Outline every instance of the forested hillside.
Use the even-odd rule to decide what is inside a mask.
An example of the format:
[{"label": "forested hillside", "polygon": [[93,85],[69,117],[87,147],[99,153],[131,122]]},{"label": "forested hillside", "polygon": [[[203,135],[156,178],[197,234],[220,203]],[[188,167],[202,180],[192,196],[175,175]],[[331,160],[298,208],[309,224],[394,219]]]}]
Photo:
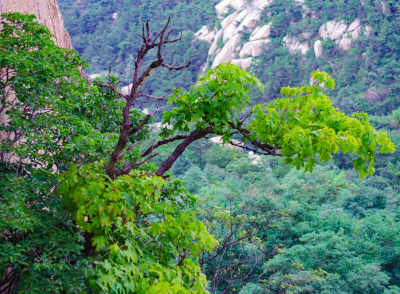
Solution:
[{"label": "forested hillside", "polygon": [[[361,181],[349,170],[353,165],[350,159],[340,154],[335,156],[333,164],[319,167],[311,176],[292,170],[279,159],[249,159],[247,154],[228,147],[220,147],[205,139],[202,144],[188,148],[173,169],[173,174],[183,179],[189,191],[200,197],[202,218],[222,244],[232,243],[221,256],[204,267],[213,293],[400,293],[400,254],[399,243],[400,157],[398,149],[392,155],[378,156],[376,176]],[[279,0],[263,7],[256,27],[269,26],[268,41],[257,56],[253,56],[250,69],[265,85],[263,94],[255,92],[251,95],[252,103],[266,103],[280,96],[280,88],[286,86],[298,86],[310,82],[308,74],[318,69],[326,71],[335,79],[336,87],[327,93],[333,100],[335,106],[349,114],[359,111],[372,115],[371,121],[378,129],[386,131],[397,146],[400,142],[399,34],[400,4],[396,1],[309,1]],[[129,68],[134,52],[125,49],[138,47],[135,40],[140,32],[140,22],[149,20],[154,27],[159,27],[170,15],[177,32],[182,32],[185,45],[168,49],[176,62],[192,60],[193,64],[188,71],[166,78],[166,71],[149,82],[149,89],[155,93],[165,93],[174,84],[186,88],[204,69],[208,68],[224,46],[229,46],[229,40],[216,39],[222,23],[241,11],[237,3],[220,13],[212,8],[219,1],[197,1],[167,2],[146,1],[131,3],[113,1],[105,3],[75,2],[62,0],[61,5],[75,48],[91,61],[90,73],[101,73],[110,64],[116,72]],[[351,40],[345,49],[332,39],[320,37],[321,26],[331,21],[341,24],[358,23],[356,39],[346,32],[341,38]],[[254,28],[242,27],[239,48],[250,39]],[[195,38],[194,33],[202,29],[213,36],[208,43]],[[212,44],[217,44],[216,53],[206,56]],[[232,53],[231,59],[240,58],[237,53]],[[122,76],[123,83],[130,82]],[[306,45],[308,51],[300,51]]]},{"label": "forested hillside", "polygon": [[[0,33],[0,114],[7,114],[10,123],[0,123],[0,249],[0,291],[39,293],[254,293],[400,294],[400,46],[400,4],[395,0],[372,1],[276,0],[189,0],[133,1],[58,0],[74,48],[81,56],[55,46],[47,29],[37,24],[27,15],[2,15],[4,28]],[[93,82],[88,84],[78,70],[82,66]],[[11,91],[19,98],[10,101]]]},{"label": "forested hillside", "polygon": [[70,34],[75,48],[85,59],[89,61],[91,66],[87,69],[87,73],[94,74],[107,73],[110,67],[115,76],[122,73],[121,79],[124,85],[131,83],[132,67],[136,53],[141,46],[140,35],[143,23],[149,20],[154,31],[164,26],[170,16],[171,18],[171,27],[174,31],[174,36],[178,37],[181,33],[183,42],[171,45],[168,49],[167,59],[169,63],[174,64],[186,63],[192,61],[191,66],[184,72],[170,74],[167,69],[160,71],[156,76],[150,77],[147,85],[150,94],[161,96],[166,94],[175,87],[182,87],[187,88],[196,81],[201,68],[207,59],[208,43],[194,39],[194,33],[205,23],[213,24],[216,18],[214,7],[215,1],[211,0],[169,1],[171,0],[155,1],[148,0],[142,1],[131,1],[127,0],[115,1],[79,1],[70,0],[58,2],[66,23],[66,28]]},{"label": "forested hillside", "polygon": [[[249,70],[255,74],[265,86],[263,94],[255,92],[252,95],[252,103],[265,103],[279,97],[281,87],[290,85],[297,86],[310,82],[309,77],[310,73],[318,69],[328,72],[335,79],[336,87],[327,94],[333,99],[335,106],[349,114],[358,111],[370,114],[377,127],[390,132],[395,143],[400,143],[398,114],[400,103],[399,74],[400,62],[398,41],[400,32],[398,24],[400,9],[400,3],[391,0],[381,1],[306,1],[284,0],[272,2],[268,5],[262,4],[257,28],[270,23],[270,33],[259,55],[255,57]],[[173,63],[193,61],[187,71],[171,74],[165,69],[148,80],[147,87],[149,93],[161,97],[176,87],[189,88],[205,68],[209,67],[215,54],[206,56],[211,44],[195,38],[194,34],[204,26],[210,31],[218,31],[225,20],[230,18],[234,12],[261,1],[223,1],[227,8],[221,13],[217,13],[215,6],[219,1],[167,1],[163,2],[143,1],[128,3],[121,1],[111,1],[101,2],[61,0],[60,6],[66,21],[66,26],[72,37],[74,48],[91,63],[88,73],[106,73],[110,66],[116,76],[122,71],[121,86],[128,84],[132,68],[133,57],[140,43],[138,41],[142,22],[149,20],[155,28],[162,26],[170,16],[177,33],[181,32],[184,42],[179,46],[170,46],[168,50]],[[352,38],[350,33],[339,35],[340,39],[334,41],[329,37],[322,38],[319,33],[330,20],[349,25],[355,22],[359,24],[356,38]],[[383,167],[378,161],[378,168],[384,168],[389,160],[394,166],[395,173],[399,173],[400,167],[397,162],[399,157],[398,151],[390,158],[382,158]],[[242,37],[239,47],[249,39],[252,31],[244,27],[240,33]],[[352,164],[337,155],[336,159],[339,167],[348,167]],[[219,48],[216,52],[226,45],[222,37],[210,40],[217,44]],[[352,40],[346,50],[337,44],[343,39]],[[317,55],[314,48],[317,40],[322,42]],[[301,44],[307,44],[309,50],[302,55]],[[285,41],[289,35],[292,39],[292,46]],[[338,24],[330,34],[337,34]],[[390,177],[397,177],[392,172]]]}]

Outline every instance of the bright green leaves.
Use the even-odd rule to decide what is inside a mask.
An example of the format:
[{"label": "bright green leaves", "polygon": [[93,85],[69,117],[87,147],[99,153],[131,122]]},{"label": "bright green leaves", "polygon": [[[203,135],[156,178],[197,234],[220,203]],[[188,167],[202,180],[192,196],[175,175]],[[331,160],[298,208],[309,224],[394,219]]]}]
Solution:
[{"label": "bright green leaves", "polygon": [[239,67],[230,63],[224,63],[208,71],[204,77],[199,78],[197,83],[189,92],[183,93],[179,90],[174,91],[174,95],[170,98],[169,103],[174,103],[176,107],[172,111],[163,113],[164,123],[173,124],[173,130],[185,131],[189,131],[189,123],[195,123],[196,127],[202,129],[213,126],[215,134],[224,135],[224,141],[229,140],[231,127],[230,125],[234,120],[234,115],[244,110],[245,106],[250,104],[249,92],[252,86],[263,90],[261,82],[253,75],[244,71]]},{"label": "bright green leaves", "polygon": [[29,162],[48,169],[56,168],[61,171],[66,169],[70,161],[79,162],[86,162],[96,160],[107,154],[115,141],[115,130],[118,130],[122,106],[122,102],[117,100],[117,95],[110,90],[99,89],[95,86],[90,86],[80,75],[78,69],[88,65],[75,51],[57,47],[53,41],[53,36],[46,27],[34,21],[35,15],[22,15],[18,13],[11,13],[1,15],[3,27],[0,33],[0,102],[5,108],[0,107],[0,115],[7,115],[8,119],[7,124],[0,124],[0,130],[8,135],[3,137],[0,141],[0,150],[4,150],[8,155],[23,159],[29,158]]},{"label": "bright green leaves", "polygon": [[181,188],[179,182],[166,180],[160,177],[150,176],[138,171],[119,177],[112,181],[104,174],[104,163],[98,162],[78,168],[72,164],[70,170],[62,176],[62,183],[56,191],[72,211],[77,225],[84,231],[92,234],[92,245],[96,247],[97,264],[95,269],[98,279],[91,282],[93,290],[105,293],[131,292],[140,293],[165,293],[165,288],[172,293],[206,293],[206,280],[197,263],[198,255],[204,250],[210,251],[218,244],[213,236],[209,234],[204,226],[191,211],[194,203],[194,198]]},{"label": "bright green leaves", "polygon": [[327,88],[333,88],[335,82],[324,72],[314,72],[312,77],[319,85],[296,88],[284,87],[281,92],[286,98],[278,99],[264,107],[260,105],[254,108],[254,113],[258,116],[251,122],[250,127],[257,138],[263,142],[282,150],[282,154],[285,158],[285,163],[294,165],[298,169],[305,167],[305,171],[312,171],[316,163],[316,159],[321,162],[325,162],[332,160],[332,154],[337,152],[352,153],[357,153],[357,158],[353,161],[355,169],[359,171],[361,177],[374,173],[374,160],[378,144],[382,153],[394,152],[394,145],[387,137],[386,133],[375,131],[369,123],[367,115],[356,113],[351,118],[338,111],[332,106],[331,101],[323,92],[319,84]]},{"label": "bright green leaves", "polygon": [[334,88],[335,84],[334,80],[325,72],[317,71],[312,73],[311,74],[311,78],[312,78],[314,82],[316,82],[324,88],[328,90]]}]

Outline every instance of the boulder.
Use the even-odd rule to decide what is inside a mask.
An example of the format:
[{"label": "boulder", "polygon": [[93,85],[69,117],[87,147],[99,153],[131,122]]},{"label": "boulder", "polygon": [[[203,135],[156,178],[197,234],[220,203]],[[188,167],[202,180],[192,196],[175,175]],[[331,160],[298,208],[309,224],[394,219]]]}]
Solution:
[{"label": "boulder", "polygon": [[298,41],[295,37],[289,36],[285,36],[283,39],[283,40],[286,44],[287,47],[289,51],[293,53],[298,51],[303,55],[305,55],[309,49],[309,46],[307,41],[302,42]]},{"label": "boulder", "polygon": [[257,23],[259,20],[261,16],[261,11],[257,9],[258,10],[252,9],[247,9],[242,11],[246,13],[242,21],[240,23],[235,32],[235,34],[240,32],[241,31],[246,29],[247,28],[251,29],[255,27],[256,27]]},{"label": "boulder", "polygon": [[251,41],[244,44],[239,54],[240,57],[242,58],[246,56],[251,56],[255,57],[260,55],[262,52],[262,46],[269,42],[269,40],[254,40],[256,41]]},{"label": "boulder", "polygon": [[238,10],[244,5],[244,1],[242,0],[224,0],[215,6],[218,15],[222,15],[224,13],[228,12],[228,5],[236,10]]},{"label": "boulder", "polygon": [[365,36],[370,37],[372,34],[373,28],[370,26],[365,26],[365,30],[364,32]]},{"label": "boulder", "polygon": [[239,66],[243,69],[246,70],[251,66],[252,62],[252,57],[247,57],[249,58],[244,58],[236,59],[232,60],[232,64],[238,65]]},{"label": "boulder", "polygon": [[361,26],[360,20],[359,19],[355,19],[349,26],[347,30],[349,32],[351,32],[357,29]]},{"label": "boulder", "polygon": [[249,39],[250,41],[254,41],[255,40],[268,38],[270,34],[270,31],[271,23],[268,24],[261,27],[257,27],[252,33]]},{"label": "boulder", "polygon": [[334,21],[330,21],[325,24],[322,25],[319,30],[319,35],[323,38],[329,38],[335,41],[341,39],[343,35],[346,31],[347,30],[347,26],[344,21],[338,21],[340,22]]},{"label": "boulder", "polygon": [[321,40],[316,40],[314,44],[314,52],[316,57],[319,58],[322,54],[322,44]]},{"label": "boulder", "polygon": [[222,63],[230,61],[233,59],[234,55],[235,48],[237,47],[240,42],[241,38],[241,34],[238,34],[234,36],[228,41],[217,55],[214,60],[212,64],[212,68]]},{"label": "boulder", "polygon": [[208,55],[211,55],[215,53],[215,52],[218,48],[218,42],[221,37],[223,33],[223,30],[219,30],[221,31],[218,31],[214,38],[214,40],[209,50]]},{"label": "boulder", "polygon": [[339,49],[340,48],[347,51],[348,50],[351,48],[352,40],[352,38],[346,37],[345,37],[341,39],[338,45],[339,45]]},{"label": "boulder", "polygon": [[238,11],[237,11],[232,14],[231,14],[224,19],[222,20],[221,25],[222,29],[226,29],[228,25],[229,25],[235,20],[239,13]]},{"label": "boulder", "polygon": [[348,30],[347,30],[348,32],[351,36],[352,40],[354,40],[358,38],[361,31],[361,24],[359,20],[357,18],[356,20],[352,22],[349,26]]}]

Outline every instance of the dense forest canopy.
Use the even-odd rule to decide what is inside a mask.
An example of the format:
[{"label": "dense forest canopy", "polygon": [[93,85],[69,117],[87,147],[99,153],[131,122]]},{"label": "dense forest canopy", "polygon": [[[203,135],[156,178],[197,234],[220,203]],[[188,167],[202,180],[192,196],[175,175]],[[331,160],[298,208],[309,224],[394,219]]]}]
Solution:
[{"label": "dense forest canopy", "polygon": [[[204,25],[219,27],[220,21],[214,10],[215,1],[59,1],[74,46],[89,63],[73,51],[56,48],[47,29],[35,22],[32,16],[15,14],[3,15],[0,49],[1,112],[7,112],[9,123],[0,125],[0,132],[10,135],[1,141],[0,246],[1,292],[144,293],[400,293],[400,163],[397,145],[400,141],[400,107],[398,92],[397,20],[400,7],[396,1],[360,1],[275,1],[264,9],[260,23],[272,22],[270,41],[252,65],[251,74],[228,62],[202,73],[209,65],[208,43],[195,39],[194,33]],[[356,17],[373,28],[373,34],[359,37],[350,51],[344,51],[328,40],[324,42],[322,56],[289,52],[282,44],[283,37],[309,32],[312,40],[322,24],[334,19],[352,22]],[[89,73],[110,72],[115,75],[87,83],[77,69],[80,65]],[[129,94],[120,93],[119,87],[134,82]],[[377,91],[377,100],[366,95],[371,87]],[[171,15],[170,36],[166,24]],[[141,23],[151,20],[148,28]],[[17,98],[9,100],[13,91]]]}]

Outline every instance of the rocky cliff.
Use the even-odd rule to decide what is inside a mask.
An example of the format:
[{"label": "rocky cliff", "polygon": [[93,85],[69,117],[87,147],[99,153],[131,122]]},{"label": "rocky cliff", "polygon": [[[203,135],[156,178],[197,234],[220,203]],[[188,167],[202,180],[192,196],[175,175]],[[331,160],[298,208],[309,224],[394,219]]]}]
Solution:
[{"label": "rocky cliff", "polygon": [[16,12],[34,14],[36,15],[38,21],[48,27],[52,33],[56,36],[55,42],[58,46],[70,49],[72,48],[71,43],[71,39],[68,33],[64,27],[64,21],[60,11],[59,10],[57,0],[0,0],[0,13],[7,12]]},{"label": "rocky cliff", "polygon": [[[261,15],[275,0],[255,0],[251,1],[239,0],[224,0],[216,5],[216,11],[220,21],[217,26],[211,28],[207,26],[203,26],[196,34],[196,38],[206,41],[210,43],[209,58],[212,67],[224,62],[230,61],[234,64],[238,65],[245,69],[249,68],[255,57],[259,56],[269,41],[271,23],[263,23],[261,19]],[[361,33],[368,35],[371,31],[372,27],[362,24],[359,19],[355,19],[350,24],[342,20],[332,20],[325,23],[319,27],[317,39],[310,40],[311,34],[307,33],[295,36],[287,35],[283,38],[283,44],[291,53],[298,52],[304,55],[312,48],[317,59],[322,53],[322,41],[325,39],[330,39],[335,42],[338,47],[343,50],[350,50],[354,40],[358,38]],[[311,17],[315,17],[304,5],[302,0],[296,0],[297,5],[302,6],[303,14],[303,18],[311,14]]]}]

